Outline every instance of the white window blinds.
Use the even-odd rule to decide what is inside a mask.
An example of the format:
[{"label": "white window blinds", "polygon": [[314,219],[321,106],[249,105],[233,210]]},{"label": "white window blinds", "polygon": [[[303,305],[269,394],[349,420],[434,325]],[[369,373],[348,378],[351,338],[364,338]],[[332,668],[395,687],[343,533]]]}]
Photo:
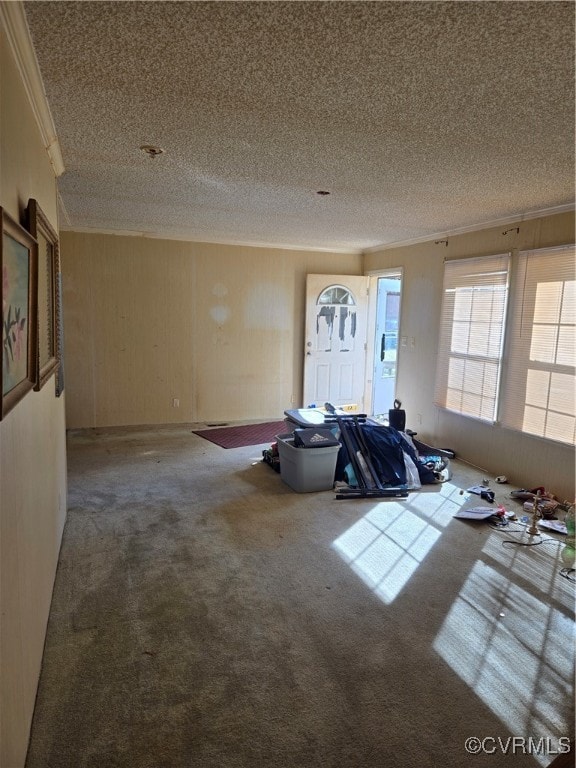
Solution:
[{"label": "white window blinds", "polygon": [[489,421],[495,421],[497,406],[508,289],[509,253],[487,257],[446,261],[444,268],[444,282],[435,397],[436,404],[453,411]]},{"label": "white window blinds", "polygon": [[570,246],[521,252],[518,256],[518,264],[511,292],[511,311],[506,347],[506,360],[501,413],[500,418],[503,425],[531,434],[562,442],[573,444],[575,440],[575,345],[576,317],[575,246]]}]

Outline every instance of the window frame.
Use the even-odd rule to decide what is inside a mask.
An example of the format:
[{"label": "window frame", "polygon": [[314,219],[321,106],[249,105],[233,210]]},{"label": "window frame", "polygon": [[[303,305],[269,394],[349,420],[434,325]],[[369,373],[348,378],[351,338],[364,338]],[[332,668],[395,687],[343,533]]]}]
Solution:
[{"label": "window frame", "polygon": [[[550,407],[553,374],[568,376],[573,380],[567,384],[573,395],[576,381],[576,365],[545,361],[531,358],[534,341],[533,329],[536,325],[561,327],[573,325],[573,323],[562,323],[560,314],[556,323],[539,323],[537,318],[538,286],[547,283],[563,283],[564,293],[568,282],[576,280],[576,244],[570,243],[557,246],[513,251],[513,266],[509,308],[506,324],[504,357],[505,361],[505,376],[501,391],[498,413],[498,422],[502,427],[531,437],[563,445],[573,445],[575,432],[572,427],[572,437],[566,439],[546,433],[550,413],[573,418],[575,414]],[[530,371],[551,374],[547,390],[547,407],[540,410],[544,413],[544,430],[533,431],[526,427],[527,416],[526,409],[534,403],[527,402]],[[545,272],[538,263],[533,267],[534,274],[530,275],[530,260],[539,260],[556,256],[562,257],[565,252],[568,263],[559,265],[559,271],[552,271],[550,280],[540,281]],[[576,313],[576,307],[573,303],[570,309],[572,313]],[[558,336],[554,346],[557,356]],[[574,302],[574,295],[570,299]]]},{"label": "window frame", "polygon": [[[434,405],[450,412],[489,424],[497,423],[500,389],[502,374],[511,265],[511,252],[507,251],[502,253],[476,257],[445,260],[442,289],[442,299],[434,399]],[[499,294],[503,294],[503,299],[496,311],[499,321],[499,331],[496,351],[493,347],[495,341],[485,338],[486,354],[479,352],[481,337],[467,333],[467,344],[469,348],[472,339],[477,346],[476,350],[460,350],[453,348],[457,323],[462,322],[457,318],[458,308],[455,301],[450,301],[451,294],[456,298],[460,290],[470,292],[470,308],[477,304],[476,313],[469,315],[465,322],[469,325],[468,331],[483,324],[490,326],[493,319],[495,299]],[[490,310],[486,315],[486,301],[482,307],[480,292],[490,287]],[[458,387],[450,387],[450,377],[456,375],[457,368],[461,369],[462,384]],[[451,389],[460,395],[460,403],[457,408],[450,395]],[[491,368],[496,371],[490,387],[485,385]],[[476,401],[478,408],[466,407],[466,403],[472,404]],[[462,361],[462,366],[453,366],[454,361]],[[474,393],[473,388],[481,390]]]}]

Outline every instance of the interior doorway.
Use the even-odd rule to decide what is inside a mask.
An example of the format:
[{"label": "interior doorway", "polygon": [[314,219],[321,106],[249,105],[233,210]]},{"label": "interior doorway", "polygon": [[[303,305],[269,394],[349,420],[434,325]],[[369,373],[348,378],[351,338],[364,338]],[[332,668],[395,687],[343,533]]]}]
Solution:
[{"label": "interior doorway", "polygon": [[402,273],[397,271],[377,276],[376,308],[372,386],[372,414],[376,417],[382,417],[387,419],[389,409],[393,407],[396,394],[397,359],[400,324],[400,311],[402,280]]}]

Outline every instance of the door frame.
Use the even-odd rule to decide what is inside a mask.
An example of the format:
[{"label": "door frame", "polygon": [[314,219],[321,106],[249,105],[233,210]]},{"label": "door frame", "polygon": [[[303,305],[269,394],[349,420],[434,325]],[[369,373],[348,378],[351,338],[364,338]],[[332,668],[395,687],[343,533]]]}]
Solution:
[{"label": "door frame", "polygon": [[[402,304],[404,280],[404,271],[403,267],[367,271],[365,274],[369,279],[368,313],[367,324],[366,355],[366,369],[364,399],[365,413],[372,415],[374,375],[374,365],[376,342],[377,302],[378,298],[378,278],[383,277],[400,277],[400,297],[398,341],[401,339],[402,317]],[[402,346],[398,342],[397,354],[397,369],[396,382],[402,354]]]}]

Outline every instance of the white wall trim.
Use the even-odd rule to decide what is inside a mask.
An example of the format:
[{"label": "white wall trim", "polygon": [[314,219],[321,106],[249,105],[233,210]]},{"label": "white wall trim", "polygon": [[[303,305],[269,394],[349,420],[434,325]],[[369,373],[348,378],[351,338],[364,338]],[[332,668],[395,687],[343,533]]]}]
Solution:
[{"label": "white wall trim", "polygon": [[[198,243],[203,243],[285,250],[342,253],[353,255],[365,255],[390,249],[403,247],[421,243],[432,242],[437,239],[444,239],[454,236],[514,224],[519,224],[524,221],[574,211],[574,205],[566,205],[528,213],[513,217],[508,217],[476,225],[424,236],[418,238],[364,248],[354,248],[322,247],[315,245],[300,245],[280,243],[266,243],[229,239],[207,238],[191,234],[174,234],[159,232],[149,232],[129,230],[118,230],[76,226],[70,224],[70,218],[65,208],[63,200],[60,198],[61,211],[65,213],[64,218],[67,223],[61,223],[61,230],[89,234],[96,234],[169,240]],[[380,270],[363,273],[367,275],[379,274]]]},{"label": "white wall trim", "polygon": [[361,256],[363,252],[361,249],[347,248],[322,247],[315,245],[296,245],[292,244],[256,242],[227,239],[211,239],[199,236],[195,237],[193,233],[189,235],[127,230],[118,230],[73,226],[60,224],[60,232],[73,232],[85,234],[108,235],[126,237],[138,237],[147,239],[173,240],[190,243],[226,245],[240,247],[263,248],[270,250],[285,250],[345,254],[352,256]]},{"label": "white wall trim", "polygon": [[56,176],[59,177],[64,171],[64,165],[55,127],[44,89],[43,83],[36,55],[33,46],[22,2],[0,2],[0,18],[22,79],[26,93],[42,137],[43,142]]},{"label": "white wall trim", "polygon": [[395,248],[399,248],[446,238],[453,236],[480,231],[492,228],[514,224],[518,224],[524,221],[574,211],[576,206],[573,203],[554,207],[489,221],[478,224],[440,232],[402,241],[373,246],[363,250],[363,254],[367,254]]},{"label": "white wall trim", "polygon": [[71,225],[71,220],[61,194],[59,190],[57,190],[57,198],[59,217],[59,228],[63,227],[63,221],[67,225]]}]

